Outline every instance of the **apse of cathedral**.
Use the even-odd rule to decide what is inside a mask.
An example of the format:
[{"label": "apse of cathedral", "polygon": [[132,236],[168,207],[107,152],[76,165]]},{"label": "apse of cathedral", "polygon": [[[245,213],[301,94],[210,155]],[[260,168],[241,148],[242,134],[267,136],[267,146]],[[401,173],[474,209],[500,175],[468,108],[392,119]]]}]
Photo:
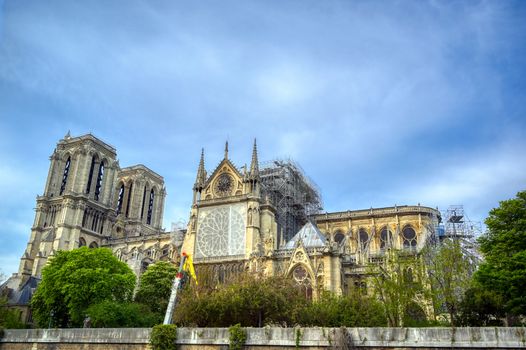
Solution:
[{"label": "apse of cathedral", "polygon": [[238,167],[229,160],[228,142],[225,146],[224,156],[210,174],[205,167],[205,156],[203,150],[198,164],[187,228],[165,231],[162,227],[164,204],[166,193],[163,177],[142,164],[121,168],[117,159],[116,149],[91,134],[71,138],[69,132],[57,145],[50,158],[50,167],[43,194],[37,197],[35,218],[26,250],[21,259],[19,271],[3,285],[10,290],[11,303],[25,304],[30,300],[26,289],[34,289],[40,278],[43,266],[59,250],[69,250],[84,246],[110,248],[119,259],[127,263],[138,276],[149,264],[161,260],[177,262],[182,251],[192,255],[197,269],[209,268],[219,283],[238,273],[247,272],[286,276],[304,287],[306,295],[315,295],[324,289],[342,295],[355,285],[363,285],[368,273],[365,266],[382,262],[388,251],[397,250],[416,255],[433,236],[441,219],[439,210],[419,205],[351,210],[329,213],[323,212],[320,191],[293,160],[277,160],[259,164],[256,141],[253,147],[249,166]]}]

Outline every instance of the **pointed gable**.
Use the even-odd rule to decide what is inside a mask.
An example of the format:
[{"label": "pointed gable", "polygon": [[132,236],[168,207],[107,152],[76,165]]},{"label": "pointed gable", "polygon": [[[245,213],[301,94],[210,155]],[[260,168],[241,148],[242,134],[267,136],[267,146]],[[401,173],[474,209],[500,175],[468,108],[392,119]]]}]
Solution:
[{"label": "pointed gable", "polygon": [[[231,161],[227,158],[224,158],[219,164],[210,176],[209,176],[204,185],[204,200],[221,197],[227,197],[242,194],[243,188],[243,182],[242,184],[243,177],[239,171]],[[226,175],[222,175],[227,173],[231,183],[231,188],[228,195],[223,194],[218,196],[216,192],[217,186],[216,181],[221,177]]]},{"label": "pointed gable", "polygon": [[327,241],[325,237],[319,230],[312,222],[308,221],[298,232],[298,233],[287,242],[284,248],[287,249],[294,249],[300,240],[305,248],[314,247],[324,247]]}]

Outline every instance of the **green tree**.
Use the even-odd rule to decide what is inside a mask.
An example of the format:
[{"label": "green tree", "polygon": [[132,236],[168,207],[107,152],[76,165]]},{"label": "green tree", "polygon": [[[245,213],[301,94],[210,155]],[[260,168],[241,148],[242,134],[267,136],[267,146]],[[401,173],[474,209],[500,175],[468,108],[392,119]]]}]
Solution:
[{"label": "green tree", "polygon": [[177,272],[176,268],[172,263],[161,261],[149,266],[145,272],[141,275],[138,290],[135,297],[135,301],[148,306],[152,312],[162,315],[167,311],[166,310],[171,291],[173,281]]},{"label": "green tree", "polygon": [[502,296],[491,290],[486,290],[475,283],[468,289],[467,289],[459,306],[459,312],[457,316],[457,325],[462,326],[474,326],[478,327],[487,326],[502,326],[502,322],[501,320],[505,315],[503,304]]},{"label": "green tree", "polygon": [[513,199],[501,201],[499,207],[490,210],[489,216],[485,221],[488,231],[479,238],[480,249],[486,259],[475,274],[475,279],[484,290],[494,292],[502,298],[505,311],[511,315],[526,315],[526,191],[521,191]]},{"label": "green tree", "polygon": [[92,305],[86,310],[86,314],[90,317],[92,327],[97,328],[112,328],[125,327],[129,328],[138,327],[151,327],[161,322],[157,314],[155,314],[145,305],[137,303],[123,302],[117,302],[110,300],[106,300],[100,303]]},{"label": "green tree", "polygon": [[463,296],[470,284],[471,280],[470,272],[472,268],[469,257],[464,254],[462,250],[461,243],[458,239],[446,239],[439,244],[428,246],[423,252],[425,261],[426,269],[431,287],[434,306],[437,313],[447,311],[451,323],[455,326]]},{"label": "green tree", "polygon": [[84,247],[70,251],[58,251],[49,261],[42,271],[42,280],[34,294],[31,303],[34,317],[41,327],[47,327],[49,323],[56,327],[81,327],[86,314],[86,310],[89,306],[106,300],[123,301],[130,301],[135,283],[135,275],[127,265],[114,257],[110,249],[104,248],[91,249]]},{"label": "green tree", "polygon": [[423,286],[423,263],[420,256],[412,253],[394,250],[390,250],[386,255],[383,263],[379,265],[373,264],[368,268],[374,296],[378,299],[383,307],[389,326],[394,327],[403,326],[414,321],[425,321],[425,315],[422,309],[419,305],[419,299],[427,299],[426,292]]},{"label": "green tree", "polygon": [[8,307],[7,297],[0,296],[0,329],[4,328],[11,329],[22,328],[26,328],[26,326],[20,319],[20,311],[16,309]]}]

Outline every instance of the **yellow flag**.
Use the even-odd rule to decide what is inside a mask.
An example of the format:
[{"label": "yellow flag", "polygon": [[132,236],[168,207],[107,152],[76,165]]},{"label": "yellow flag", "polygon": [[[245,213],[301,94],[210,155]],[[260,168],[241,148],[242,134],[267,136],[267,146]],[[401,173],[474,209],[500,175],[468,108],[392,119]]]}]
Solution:
[{"label": "yellow flag", "polygon": [[193,263],[192,259],[190,254],[188,254],[187,253],[185,262],[183,266],[183,270],[185,271],[195,280],[196,284],[198,284],[197,280]]}]

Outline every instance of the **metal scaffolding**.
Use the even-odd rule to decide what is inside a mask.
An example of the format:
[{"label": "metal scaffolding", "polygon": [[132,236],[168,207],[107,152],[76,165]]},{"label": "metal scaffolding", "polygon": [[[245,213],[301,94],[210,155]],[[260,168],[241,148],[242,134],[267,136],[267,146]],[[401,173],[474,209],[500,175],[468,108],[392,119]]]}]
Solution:
[{"label": "metal scaffolding", "polygon": [[282,242],[278,242],[278,244],[285,243],[295,235],[307,221],[308,216],[319,213],[322,209],[322,202],[320,192],[316,185],[304,173],[303,169],[296,163],[290,159],[286,160],[274,160],[261,164],[260,174],[262,194],[263,198],[268,198],[270,202],[276,209],[276,219],[278,226],[278,233],[280,233]]},{"label": "metal scaffolding", "polygon": [[442,234],[443,237],[447,237],[451,238],[455,237],[462,238],[473,238],[482,231],[480,222],[473,222],[468,219],[464,212],[463,205],[450,205],[443,215],[445,222],[444,232]]},{"label": "metal scaffolding", "polygon": [[439,240],[442,241],[447,238],[459,240],[462,249],[465,256],[472,260],[476,266],[482,259],[482,258],[478,250],[478,245],[476,241],[477,236],[482,233],[482,226],[480,222],[473,222],[467,217],[464,211],[463,205],[452,205],[443,213],[444,225],[439,231]]}]

